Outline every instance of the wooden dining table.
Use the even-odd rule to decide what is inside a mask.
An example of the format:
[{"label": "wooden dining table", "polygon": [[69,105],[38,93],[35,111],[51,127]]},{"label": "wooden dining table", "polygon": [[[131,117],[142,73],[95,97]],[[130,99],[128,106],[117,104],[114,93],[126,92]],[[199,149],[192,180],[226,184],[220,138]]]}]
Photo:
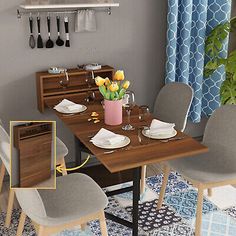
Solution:
[{"label": "wooden dining table", "polygon": [[[162,142],[161,140],[151,139],[142,135],[140,131],[144,126],[148,126],[153,118],[151,115],[146,121],[139,121],[138,107],[134,108],[131,114],[131,122],[135,129],[131,131],[126,131],[122,130],[122,126],[126,121],[125,111],[123,118],[123,124],[116,126],[109,126],[104,124],[104,112],[100,102],[96,102],[92,104],[86,104],[87,110],[81,113],[72,115],[62,114],[54,110],[56,114],[70,130],[75,137],[76,143],[76,157],[81,163],[81,152],[83,147],[85,147],[107,168],[109,172],[114,173],[132,169],[133,173],[133,186],[120,189],[108,192],[106,192],[107,196],[112,196],[130,191],[133,191],[133,203],[132,222],[120,218],[109,213],[105,213],[107,218],[132,229],[132,235],[138,235],[138,208],[140,197],[140,189],[141,167],[145,165],[163,162],[180,158],[197,155],[208,151],[208,148],[189,136],[179,131],[178,130],[177,137],[181,137],[181,139],[167,142]],[[113,152],[107,152],[108,150],[96,147],[89,141],[102,127],[116,133],[129,137],[131,141],[129,145],[124,148],[114,150]],[[101,122],[95,123],[87,120],[91,118],[91,112],[96,112],[99,114],[98,118]],[[51,108],[59,102],[55,100],[50,100],[46,105]],[[74,102],[78,102],[75,99]]]}]

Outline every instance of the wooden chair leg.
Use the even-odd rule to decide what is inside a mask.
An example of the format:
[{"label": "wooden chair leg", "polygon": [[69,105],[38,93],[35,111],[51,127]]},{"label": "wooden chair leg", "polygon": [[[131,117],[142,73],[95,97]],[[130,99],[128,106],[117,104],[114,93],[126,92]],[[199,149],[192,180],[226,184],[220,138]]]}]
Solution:
[{"label": "wooden chair leg", "polygon": [[106,222],[104,211],[103,210],[100,214],[100,219],[99,217],[101,232],[102,236],[108,236]]},{"label": "wooden chair leg", "polygon": [[86,228],[87,226],[86,222],[85,224],[81,224],[81,229],[83,232]]},{"label": "wooden chair leg", "polygon": [[208,188],[207,190],[209,198],[210,197],[212,197],[213,193],[212,188]]},{"label": "wooden chair leg", "polygon": [[47,234],[44,227],[41,225],[39,225],[38,232],[37,231],[37,236],[47,236]]},{"label": "wooden chair leg", "polygon": [[164,166],[164,176],[160,192],[158,201],[157,206],[158,211],[162,206],[164,198],[166,188],[167,184],[170,171],[170,170],[169,166],[165,165]]},{"label": "wooden chair leg", "polygon": [[13,210],[14,198],[15,193],[13,189],[10,189],[9,194],[8,202],[7,213],[5,223],[5,227],[9,228],[8,227],[10,226],[12,211]]},{"label": "wooden chair leg", "polygon": [[3,182],[6,170],[5,166],[2,162],[0,170],[0,192],[1,194],[3,183]]},{"label": "wooden chair leg", "polygon": [[24,225],[26,217],[25,213],[22,211],[21,213],[19,222],[17,230],[16,236],[21,236],[24,228]]},{"label": "wooden chair leg", "polygon": [[145,188],[146,180],[145,181],[146,175],[146,165],[144,166],[142,166],[141,171],[141,177],[140,190],[140,194],[143,194],[145,192]]},{"label": "wooden chair leg", "polygon": [[63,157],[62,156],[60,163],[60,165],[64,166],[63,167],[62,173],[63,177],[65,175],[67,175],[67,171],[65,170],[66,168],[65,158]]},{"label": "wooden chair leg", "polygon": [[202,215],[203,199],[203,192],[204,190],[202,185],[201,184],[198,188],[198,192],[197,205],[196,220],[195,229],[195,236],[201,236],[201,229]]}]

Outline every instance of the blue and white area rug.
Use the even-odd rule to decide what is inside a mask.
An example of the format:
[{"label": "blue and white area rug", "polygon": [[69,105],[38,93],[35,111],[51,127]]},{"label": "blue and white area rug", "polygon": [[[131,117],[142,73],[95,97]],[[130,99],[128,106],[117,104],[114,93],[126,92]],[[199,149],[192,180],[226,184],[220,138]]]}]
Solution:
[{"label": "blue and white area rug", "polygon": [[[188,182],[182,179],[178,173],[172,172],[169,177],[164,203],[161,209],[157,212],[157,202],[163,176],[159,175],[147,178],[146,181],[146,191],[141,197],[139,208],[139,235],[144,236],[190,236],[194,235],[194,230],[196,210],[197,192],[195,188]],[[236,188],[229,186],[213,189],[213,196],[209,197],[205,196],[203,205],[202,236],[236,236]],[[122,194],[109,198],[109,204],[106,210],[124,219],[132,220],[132,192]],[[64,231],[54,236],[101,236],[98,220],[89,223],[85,231],[81,231],[79,227]],[[16,235],[16,231],[20,214],[20,210],[15,209],[13,214],[11,227],[8,229],[4,227],[5,212],[0,214],[0,235],[9,236]],[[108,232],[109,236],[131,236],[132,234],[130,229],[109,220],[107,222]],[[23,236],[31,236],[35,235],[35,231],[28,218],[24,229]],[[109,187],[105,191],[128,186],[132,183],[125,183],[125,184]]]}]

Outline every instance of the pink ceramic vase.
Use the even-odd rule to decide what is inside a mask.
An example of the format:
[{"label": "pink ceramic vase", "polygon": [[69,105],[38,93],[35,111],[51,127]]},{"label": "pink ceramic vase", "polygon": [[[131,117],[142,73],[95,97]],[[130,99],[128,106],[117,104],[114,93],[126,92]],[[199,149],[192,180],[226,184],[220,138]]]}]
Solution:
[{"label": "pink ceramic vase", "polygon": [[122,124],[122,99],[120,100],[113,101],[109,100],[104,100],[104,120],[106,125],[110,125],[115,126],[113,125],[118,125]]}]

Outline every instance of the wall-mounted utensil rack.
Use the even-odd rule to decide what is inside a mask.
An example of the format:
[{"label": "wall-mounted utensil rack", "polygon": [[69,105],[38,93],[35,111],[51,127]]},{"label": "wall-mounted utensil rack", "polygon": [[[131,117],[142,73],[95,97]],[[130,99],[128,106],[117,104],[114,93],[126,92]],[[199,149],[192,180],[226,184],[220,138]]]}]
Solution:
[{"label": "wall-mounted utensil rack", "polygon": [[80,10],[88,9],[92,9],[96,11],[101,11],[106,12],[110,15],[111,15],[113,6],[114,7],[119,7],[119,3],[90,3],[86,4],[40,4],[34,5],[36,4],[30,4],[20,5],[20,7],[17,11],[17,18],[21,18],[22,15],[34,14],[43,13],[47,13],[62,14],[66,13],[67,14],[73,14]]}]

